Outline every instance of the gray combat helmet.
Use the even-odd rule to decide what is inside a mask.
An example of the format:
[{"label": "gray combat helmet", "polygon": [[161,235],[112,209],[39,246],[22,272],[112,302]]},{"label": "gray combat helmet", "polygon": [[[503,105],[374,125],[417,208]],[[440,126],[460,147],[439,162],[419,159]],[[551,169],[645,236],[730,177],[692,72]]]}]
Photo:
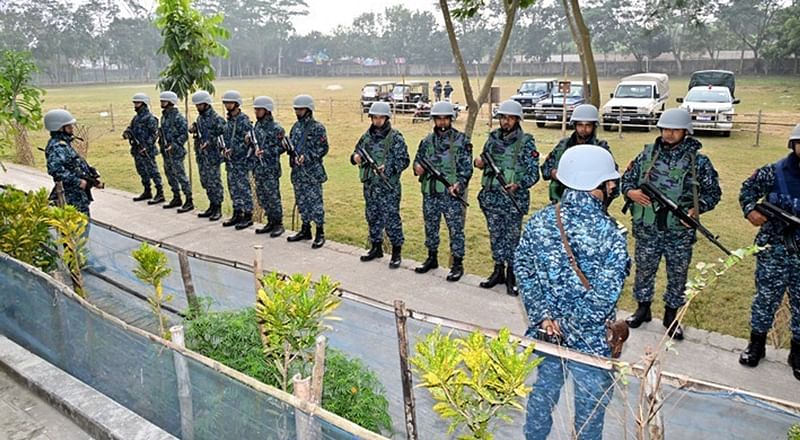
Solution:
[{"label": "gray combat helmet", "polygon": [[599,116],[598,109],[594,106],[590,104],[581,104],[574,109],[570,119],[570,123],[581,122],[588,122],[599,123]]},{"label": "gray combat helmet", "polygon": [[389,104],[385,102],[373,102],[369,110],[369,116],[384,116],[388,118],[391,117],[391,110]]},{"label": "gray combat helmet", "polygon": [[139,92],[141,93],[136,93],[132,98],[132,103],[141,102],[144,104],[149,106],[150,102],[150,100],[149,96],[144,93]]},{"label": "gray combat helmet", "polygon": [[299,95],[294,98],[293,105],[293,109],[305,108],[313,112],[314,110],[314,103],[313,98],[309,95]]},{"label": "gray combat helmet", "polygon": [[59,109],[55,109],[47,112],[44,117],[44,125],[47,130],[51,132],[59,131],[62,128],[67,125],[75,124],[76,120],[67,110]]},{"label": "gray combat helmet", "polygon": [[800,141],[800,124],[797,124],[793,129],[790,134],[788,144],[789,149],[793,149],[793,142],[798,141]]},{"label": "gray combat helmet", "polygon": [[508,115],[515,116],[521,119],[523,118],[523,109],[521,104],[516,101],[512,100],[507,100],[501,103],[497,111],[497,115]]},{"label": "gray combat helmet", "polygon": [[159,100],[168,102],[176,106],[178,105],[178,98],[177,94],[171,91],[164,91],[166,92],[162,92],[159,96]]},{"label": "gray combat helmet", "polygon": [[260,109],[258,108],[264,109],[271,113],[274,111],[274,102],[272,98],[267,96],[259,96],[254,99],[253,104],[254,109]]},{"label": "gray combat helmet", "polygon": [[224,93],[222,97],[222,103],[231,102],[235,103],[240,106],[242,105],[242,100],[241,95],[238,91],[234,90],[229,90]]},{"label": "gray combat helmet", "polygon": [[670,129],[686,129],[688,134],[693,134],[693,128],[690,114],[686,110],[678,108],[672,108],[663,112],[658,121],[657,127],[661,129],[665,128]]},{"label": "gray combat helmet", "polygon": [[210,106],[213,104],[212,98],[209,92],[202,90],[195,92],[192,96],[192,105],[206,104]]},{"label": "gray combat helmet", "polygon": [[432,117],[439,116],[447,116],[453,118],[455,114],[453,105],[449,102],[445,101],[441,101],[434,104],[431,109],[430,114]]}]

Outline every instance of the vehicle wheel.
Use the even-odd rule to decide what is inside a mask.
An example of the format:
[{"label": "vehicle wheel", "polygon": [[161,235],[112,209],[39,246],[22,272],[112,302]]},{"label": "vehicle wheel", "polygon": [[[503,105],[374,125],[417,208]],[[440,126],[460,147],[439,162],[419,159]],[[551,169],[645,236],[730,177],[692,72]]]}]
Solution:
[{"label": "vehicle wheel", "polygon": [[603,124],[603,130],[606,131],[611,131],[612,127],[611,124]]},{"label": "vehicle wheel", "polygon": [[730,137],[731,135],[731,131],[722,131],[721,134],[724,137]]},{"label": "vehicle wheel", "polygon": [[542,122],[538,122],[537,120],[536,124],[538,128],[544,128],[546,124],[547,123]]}]

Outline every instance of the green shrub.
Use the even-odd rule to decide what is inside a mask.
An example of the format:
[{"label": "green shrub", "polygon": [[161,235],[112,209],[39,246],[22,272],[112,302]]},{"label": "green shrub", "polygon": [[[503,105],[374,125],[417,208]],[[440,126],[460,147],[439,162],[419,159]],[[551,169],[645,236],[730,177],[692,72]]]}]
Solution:
[{"label": "green shrub", "polygon": [[788,440],[800,440],[800,424],[794,424],[790,429],[787,434],[787,436]]},{"label": "green shrub", "polygon": [[[265,360],[254,308],[248,308],[241,311],[229,312],[202,313],[194,319],[186,321],[185,326],[186,344],[188,348],[269,385],[279,387],[277,368]],[[390,432],[392,423],[388,411],[388,401],[385,396],[385,390],[376,375],[358,360],[350,359],[342,353],[329,347],[326,352],[326,363],[322,404],[323,408],[375,432]]]},{"label": "green shrub", "polygon": [[0,250],[19,260],[35,266],[47,272],[52,271],[56,266],[56,256],[45,248],[55,249],[54,239],[49,232],[48,220],[51,216],[47,190],[43,188],[35,192],[24,192],[10,187],[0,191]]}]

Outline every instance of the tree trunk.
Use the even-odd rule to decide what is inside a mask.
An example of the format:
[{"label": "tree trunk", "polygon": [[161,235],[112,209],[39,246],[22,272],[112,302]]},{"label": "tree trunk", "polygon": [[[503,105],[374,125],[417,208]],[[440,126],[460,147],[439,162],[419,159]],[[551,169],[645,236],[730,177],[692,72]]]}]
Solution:
[{"label": "tree trunk", "polygon": [[16,159],[17,163],[28,166],[33,166],[35,163],[35,159],[28,140],[26,128],[17,122],[16,121],[11,124],[13,128],[11,129],[14,133],[16,148]]},{"label": "tree trunk", "polygon": [[589,70],[583,74],[588,75],[591,89],[591,103],[598,108],[600,107],[600,99],[599,82],[596,65],[591,44],[591,38],[589,30],[583,18],[578,0],[569,0],[572,4],[572,11],[574,15],[574,20],[576,24],[583,48],[583,65]]}]

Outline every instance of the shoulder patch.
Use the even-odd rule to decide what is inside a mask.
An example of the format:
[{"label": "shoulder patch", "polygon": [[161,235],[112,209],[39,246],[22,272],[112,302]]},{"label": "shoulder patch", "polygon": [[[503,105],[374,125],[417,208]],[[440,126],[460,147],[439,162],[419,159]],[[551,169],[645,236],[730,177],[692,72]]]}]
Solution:
[{"label": "shoulder patch", "polygon": [[540,156],[539,152],[535,150],[534,149],[531,153],[531,157],[535,158],[539,158]]}]

